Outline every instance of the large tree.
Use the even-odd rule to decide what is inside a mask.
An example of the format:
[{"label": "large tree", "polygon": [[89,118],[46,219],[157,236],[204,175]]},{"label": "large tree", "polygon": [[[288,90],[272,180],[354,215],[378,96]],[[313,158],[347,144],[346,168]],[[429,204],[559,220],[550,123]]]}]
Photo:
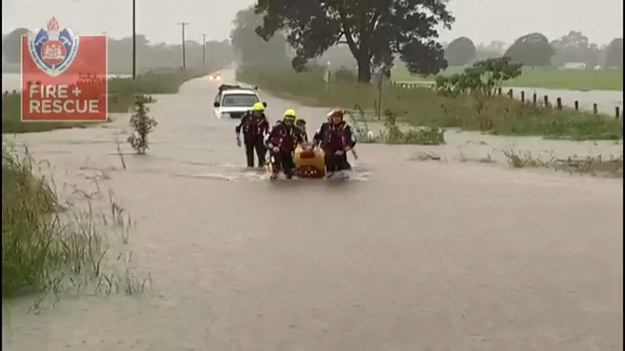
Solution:
[{"label": "large tree", "polygon": [[472,62],[476,55],[476,48],[473,42],[469,38],[465,37],[459,37],[451,42],[445,49],[445,56],[450,66],[462,66]]},{"label": "large tree", "polygon": [[623,38],[618,38],[613,40],[612,40],[606,49],[605,56],[605,66],[610,67],[616,67],[623,68]]},{"label": "large tree", "polygon": [[29,30],[25,28],[18,28],[8,34],[4,39],[2,43],[2,50],[6,60],[9,63],[19,63],[21,58],[21,39],[22,35],[27,35],[29,32]]},{"label": "large tree", "polygon": [[554,50],[555,54],[552,60],[552,64],[559,66],[569,62],[576,62],[585,63],[587,68],[591,68],[598,64],[599,58],[599,49],[595,43],[589,43],[588,38],[578,31],[570,31],[569,33],[554,41],[551,44]]},{"label": "large tree", "polygon": [[400,59],[405,62],[412,73],[428,74],[437,73],[447,66],[442,46],[437,42],[439,26],[450,29],[454,19],[446,7],[447,0],[317,0],[313,1],[293,0],[258,0],[256,12],[263,15],[263,24],[255,31],[266,40],[282,29],[287,35],[287,39],[296,52],[291,64],[297,70],[301,70],[309,59],[320,56],[329,48],[337,44],[346,44],[358,64],[358,82],[369,82],[373,65],[383,65],[387,70],[392,64],[394,56],[399,55]]},{"label": "large tree", "polygon": [[554,54],[554,51],[546,37],[540,33],[530,33],[519,38],[509,47],[505,54],[507,56],[511,58],[513,62],[522,64],[528,66],[546,66],[550,65],[551,59]]},{"label": "large tree", "polygon": [[234,50],[243,64],[272,65],[288,64],[288,59],[286,55],[288,44],[286,40],[281,33],[274,36],[269,40],[265,41],[256,34],[255,30],[262,22],[261,16],[255,13],[254,8],[251,7],[237,12],[234,22],[234,28],[231,32],[231,42]]}]

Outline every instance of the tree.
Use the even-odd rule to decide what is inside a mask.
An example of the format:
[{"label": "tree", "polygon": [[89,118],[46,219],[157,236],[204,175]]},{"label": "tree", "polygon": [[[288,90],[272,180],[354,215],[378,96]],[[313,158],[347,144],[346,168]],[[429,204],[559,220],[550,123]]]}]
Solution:
[{"label": "tree", "polygon": [[429,74],[436,73],[447,67],[442,46],[437,42],[439,26],[450,29],[454,19],[447,9],[445,0],[324,0],[312,1],[290,0],[257,0],[256,13],[263,14],[263,23],[255,32],[266,40],[282,29],[287,35],[287,39],[296,52],[291,65],[297,70],[302,70],[307,61],[321,55],[329,48],[337,44],[346,44],[358,64],[358,82],[369,82],[372,72],[372,66],[381,65],[388,69],[393,64],[393,58],[397,55],[406,63],[411,73]]},{"label": "tree", "polygon": [[518,77],[522,72],[522,64],[512,64],[510,57],[504,56],[505,57],[492,58],[474,63],[472,67],[465,68],[463,73],[447,76],[439,75],[436,79],[436,88],[439,93],[448,94],[459,94],[474,91],[479,91],[488,96],[494,95],[496,89],[502,86],[502,82]]},{"label": "tree", "polygon": [[480,60],[485,60],[485,59],[501,57],[504,53],[504,50],[506,43],[501,41],[491,41],[489,45],[479,44],[476,48],[476,55],[475,59],[479,61]]},{"label": "tree", "polygon": [[591,68],[598,64],[599,60],[599,49],[596,44],[590,44],[588,38],[578,31],[571,31],[559,39],[553,41],[551,44],[554,50],[555,54],[552,60],[552,64],[560,66],[568,62],[577,62],[584,63],[587,68]]},{"label": "tree", "polygon": [[612,40],[606,49],[605,56],[605,67],[616,67],[623,68],[623,38],[617,38]]},{"label": "tree", "polygon": [[254,12],[254,8],[251,7],[237,12],[233,24],[235,26],[230,35],[232,45],[234,50],[238,55],[241,62],[245,64],[279,65],[288,64],[288,60],[286,53],[288,44],[285,38],[280,34],[274,36],[269,40],[265,41],[256,34],[255,30],[262,22],[262,18]]},{"label": "tree", "polygon": [[510,48],[506,51],[505,56],[509,56],[513,61],[528,66],[546,66],[550,65],[551,59],[554,54],[554,51],[546,37],[540,33],[530,33],[519,38],[514,42]]},{"label": "tree", "polygon": [[133,149],[135,149],[138,154],[144,154],[149,147],[148,136],[158,124],[154,118],[148,115],[149,108],[145,106],[146,102],[146,97],[140,96],[135,103],[136,109],[135,113],[130,117],[130,124],[134,131],[132,135],[129,136],[127,140]]},{"label": "tree", "polygon": [[465,37],[461,37],[454,40],[449,44],[445,50],[445,57],[447,60],[449,65],[454,66],[463,66],[471,62],[475,58],[476,54],[476,48],[473,42],[469,38]]},{"label": "tree", "polygon": [[2,50],[6,60],[9,63],[19,63],[21,58],[21,39],[22,35],[27,35],[29,32],[29,30],[25,28],[18,28],[8,34],[4,39],[2,45]]}]

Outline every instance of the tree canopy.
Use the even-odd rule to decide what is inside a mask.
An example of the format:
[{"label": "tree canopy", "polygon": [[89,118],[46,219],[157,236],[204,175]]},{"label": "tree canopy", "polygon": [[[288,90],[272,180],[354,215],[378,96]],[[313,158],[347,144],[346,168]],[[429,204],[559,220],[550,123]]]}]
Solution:
[{"label": "tree canopy", "polygon": [[258,26],[262,23],[262,17],[254,12],[254,8],[251,7],[246,9],[238,11],[233,22],[234,26],[230,36],[233,48],[242,63],[246,64],[276,65],[289,63],[286,54],[288,44],[285,38],[279,33],[267,41],[264,40],[257,35],[255,31]]},{"label": "tree canopy", "polygon": [[605,58],[605,66],[610,67],[616,67],[623,68],[623,38],[618,38],[613,40],[612,40],[606,49]]},{"label": "tree canopy", "polygon": [[462,66],[472,62],[476,55],[476,48],[473,42],[469,38],[465,37],[461,37],[454,40],[446,47],[445,52],[445,57],[447,60],[449,65],[454,66]]},{"label": "tree canopy", "polygon": [[588,38],[578,31],[570,31],[569,33],[554,41],[551,44],[554,50],[555,54],[552,60],[552,64],[559,66],[569,62],[574,62],[585,63],[587,68],[591,68],[595,66],[599,63],[599,59],[600,51],[596,44],[590,44]]},{"label": "tree canopy", "polygon": [[551,62],[551,59],[554,54],[554,51],[546,37],[540,33],[530,33],[519,38],[509,47],[505,54],[507,56],[511,58],[513,62],[522,64],[526,66],[549,66]]},{"label": "tree canopy", "polygon": [[296,71],[303,69],[306,62],[311,59],[320,56],[329,48],[338,44],[347,44],[358,65],[358,81],[367,83],[371,77],[373,65],[381,65],[387,69],[392,66],[393,58],[398,55],[412,73],[428,74],[436,73],[447,67],[442,46],[437,41],[439,27],[450,28],[454,19],[447,9],[447,0],[324,0],[312,1],[290,0],[257,0],[256,12],[263,15],[263,24],[256,29],[257,34],[267,40],[280,30],[284,31],[288,41],[295,50],[296,55],[291,62]]},{"label": "tree canopy", "polygon": [[2,43],[2,50],[4,55],[7,62],[12,63],[19,63],[21,58],[20,54],[21,44],[20,40],[21,40],[22,35],[28,35],[29,30],[25,28],[18,28],[8,34],[4,39]]}]

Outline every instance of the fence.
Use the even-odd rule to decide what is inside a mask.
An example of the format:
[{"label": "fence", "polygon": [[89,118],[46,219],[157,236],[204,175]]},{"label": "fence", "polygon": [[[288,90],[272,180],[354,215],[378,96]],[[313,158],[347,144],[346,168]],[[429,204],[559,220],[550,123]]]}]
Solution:
[{"label": "fence", "polygon": [[[539,96],[537,93],[533,93],[531,97],[527,96],[525,91],[521,90],[519,95],[515,97],[513,89],[509,89],[506,93],[510,98],[517,98],[522,102],[531,102],[534,104],[538,104],[539,100],[546,106],[554,106],[548,95]],[[402,89],[427,88],[433,89],[435,87],[435,83],[431,81],[394,81],[390,84],[394,87]],[[622,109],[620,106],[614,106],[613,114],[617,119],[621,117]],[[557,97],[555,100],[555,108],[562,110],[563,108],[563,101],[561,97]],[[576,99],[570,107],[577,111],[580,111],[580,101]],[[596,103],[592,103],[592,110],[593,114],[598,115],[599,113],[599,105]],[[497,95],[503,95],[503,88],[498,88]],[[606,115],[609,112],[605,111]]]}]

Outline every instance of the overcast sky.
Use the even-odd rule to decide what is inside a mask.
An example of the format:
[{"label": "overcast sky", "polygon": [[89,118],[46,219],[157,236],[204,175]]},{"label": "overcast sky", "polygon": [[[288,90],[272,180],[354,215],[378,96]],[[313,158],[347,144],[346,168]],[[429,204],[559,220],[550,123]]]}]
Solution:
[{"label": "overcast sky", "polygon": [[[441,36],[442,40],[449,41],[459,36],[467,36],[477,43],[501,40],[509,43],[521,35],[531,32],[542,32],[551,40],[573,30],[580,30],[594,42],[605,45],[615,37],[622,37],[623,25],[623,0],[450,0],[449,7],[456,19],[451,31],[444,31]],[[101,34],[105,32],[114,39],[131,35],[132,0],[2,0],[2,33],[6,34],[18,26],[32,29],[44,27],[51,17],[55,16],[62,27],[67,26],[82,34]],[[254,0],[137,0],[137,32],[145,34],[151,42],[179,43],[181,38],[180,26],[175,23],[183,21],[190,23],[186,31],[187,39],[200,41],[202,32],[207,33],[207,40],[223,40],[229,36],[234,16],[237,11],[253,3]]]}]

